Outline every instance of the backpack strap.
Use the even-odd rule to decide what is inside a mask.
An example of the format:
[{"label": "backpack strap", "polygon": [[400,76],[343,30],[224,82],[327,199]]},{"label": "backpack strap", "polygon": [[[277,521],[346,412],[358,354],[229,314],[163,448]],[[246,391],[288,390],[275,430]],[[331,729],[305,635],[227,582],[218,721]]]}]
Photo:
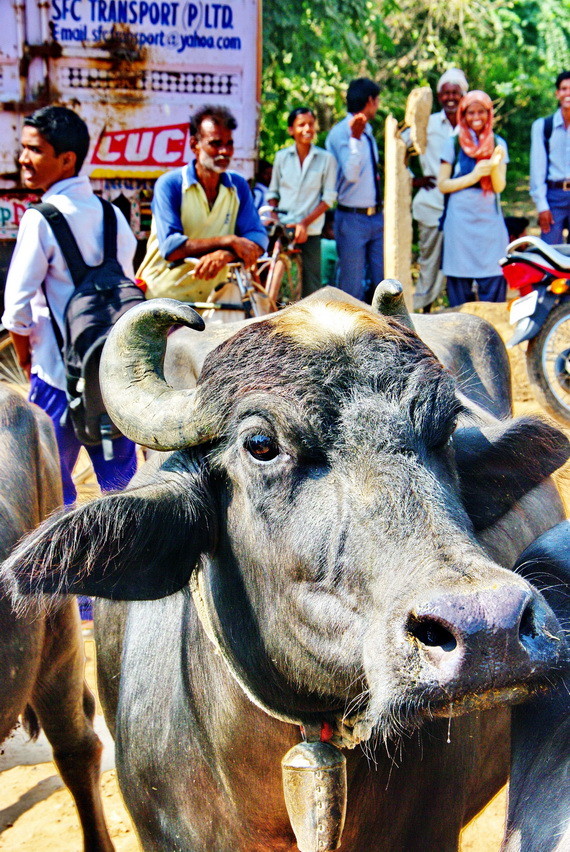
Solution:
[{"label": "backpack strap", "polygon": [[458,133],[454,133],[452,139],[453,137],[454,151],[454,163],[451,165],[453,166],[457,160],[459,155],[460,146]]},{"label": "backpack strap", "polygon": [[543,138],[544,146],[548,163],[550,156],[550,138],[552,134],[553,128],[553,123],[554,115],[552,114],[544,118],[543,127]]},{"label": "backpack strap", "polygon": [[87,273],[89,268],[85,262],[69,225],[63,214],[52,204],[45,202],[31,205],[42,214],[49,224],[63,254],[75,287],[79,285]]},{"label": "backpack strap", "polygon": [[103,208],[104,251],[104,259],[117,259],[117,220],[113,204],[105,199],[100,198]]},{"label": "backpack strap", "polygon": [[[81,284],[91,267],[86,264],[80,251],[75,238],[65,217],[55,206],[47,202],[40,202],[31,206],[43,215],[50,226],[61,250],[75,287]],[[104,258],[117,258],[117,222],[112,203],[100,198],[103,208]],[[55,319],[49,303],[45,282],[42,282],[42,289],[58,347],[63,357],[64,341],[61,330]]]},{"label": "backpack strap", "polygon": [[[90,268],[85,262],[69,225],[64,215],[52,204],[44,202],[31,205],[42,214],[49,224],[59,245],[71,275],[73,282],[76,287],[80,284]],[[117,221],[113,205],[105,199],[100,199],[103,209],[104,258],[117,259]]]}]

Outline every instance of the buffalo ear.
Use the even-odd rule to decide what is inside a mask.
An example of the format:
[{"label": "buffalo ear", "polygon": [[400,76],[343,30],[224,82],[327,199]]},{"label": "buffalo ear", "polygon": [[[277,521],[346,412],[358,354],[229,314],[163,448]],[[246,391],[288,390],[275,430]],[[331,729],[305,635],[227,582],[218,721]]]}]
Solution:
[{"label": "buffalo ear", "polygon": [[71,593],[120,600],[158,599],[174,593],[186,585],[201,553],[209,549],[213,519],[200,475],[196,472],[170,470],[154,482],[120,493],[106,496],[64,514],[53,516],[23,540],[0,569],[0,578],[8,583],[18,607],[20,595]]},{"label": "buffalo ear", "polygon": [[570,585],[570,520],[564,520],[535,539],[519,556],[512,570],[527,578],[535,587],[539,589],[563,625],[567,625],[570,614],[570,596],[568,592]]},{"label": "buffalo ear", "polygon": [[459,427],[453,435],[456,462],[460,479],[462,500],[476,530],[481,530],[493,524],[521,498],[564,464],[570,456],[570,442],[561,431],[536,418],[520,418],[488,427]]}]

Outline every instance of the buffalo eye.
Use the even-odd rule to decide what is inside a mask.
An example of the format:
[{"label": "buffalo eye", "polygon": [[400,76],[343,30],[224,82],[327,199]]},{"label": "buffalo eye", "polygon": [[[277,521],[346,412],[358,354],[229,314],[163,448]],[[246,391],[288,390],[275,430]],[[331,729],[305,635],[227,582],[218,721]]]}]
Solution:
[{"label": "buffalo eye", "polygon": [[279,445],[275,439],[265,434],[255,434],[246,438],[244,442],[245,448],[253,458],[259,461],[271,461],[279,455]]}]

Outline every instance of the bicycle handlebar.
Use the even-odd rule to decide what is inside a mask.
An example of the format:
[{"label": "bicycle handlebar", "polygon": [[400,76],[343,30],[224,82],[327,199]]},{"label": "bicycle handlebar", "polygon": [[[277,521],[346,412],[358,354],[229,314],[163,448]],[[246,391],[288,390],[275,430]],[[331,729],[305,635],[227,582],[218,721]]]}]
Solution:
[{"label": "bicycle handlebar", "polygon": [[[197,264],[201,258],[193,257],[188,257],[173,261],[168,264],[168,270],[174,269],[179,267],[185,263],[193,263]],[[239,259],[231,261],[224,265],[231,268],[235,268],[244,265],[243,261]],[[191,274],[191,270],[190,272],[187,274]]]}]

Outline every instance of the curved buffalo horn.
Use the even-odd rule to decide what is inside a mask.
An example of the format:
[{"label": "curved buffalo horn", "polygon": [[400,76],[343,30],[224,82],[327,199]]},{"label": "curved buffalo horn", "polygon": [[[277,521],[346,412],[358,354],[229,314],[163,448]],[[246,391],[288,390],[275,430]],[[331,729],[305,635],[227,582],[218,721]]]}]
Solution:
[{"label": "curved buffalo horn", "polygon": [[201,331],[205,328],[203,319],[190,307],[171,299],[156,299],[141,303],[124,314],[117,322],[110,333],[104,348],[101,360],[101,382],[103,398],[111,419],[123,433],[137,443],[153,449],[164,450],[178,449],[199,443],[208,438],[208,430],[195,406],[195,389],[175,390],[165,381],[163,367],[168,331],[175,324]]},{"label": "curved buffalo horn", "polygon": [[372,302],[372,309],[385,316],[391,316],[410,329],[415,330],[409,313],[404,301],[403,286],[400,282],[394,279],[385,279],[377,285]]}]

